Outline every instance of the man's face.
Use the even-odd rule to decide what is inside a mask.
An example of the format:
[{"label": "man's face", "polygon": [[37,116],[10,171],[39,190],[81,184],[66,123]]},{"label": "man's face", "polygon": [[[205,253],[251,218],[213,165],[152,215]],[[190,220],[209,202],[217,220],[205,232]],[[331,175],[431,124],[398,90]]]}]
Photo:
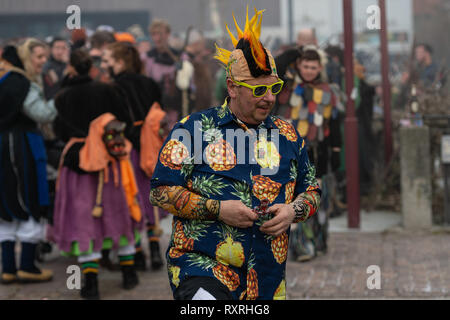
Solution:
[{"label": "man's face", "polygon": [[166,29],[162,27],[157,27],[159,28],[154,28],[151,32],[151,37],[157,50],[165,50],[168,46],[169,33]]},{"label": "man's face", "polygon": [[423,46],[419,46],[415,48],[415,57],[417,61],[417,62],[422,63],[424,62],[426,54],[426,51]]},{"label": "man's face", "polygon": [[108,153],[115,158],[119,158],[126,155],[125,146],[125,141],[124,132],[126,124],[117,120],[113,120],[104,127],[105,131],[103,137],[102,137],[107,149]]},{"label": "man's face", "polygon": [[137,46],[137,48],[140,54],[146,54],[151,48],[151,43],[148,41],[141,41]]},{"label": "man's face", "polygon": [[314,31],[311,29],[304,29],[299,32],[297,36],[297,46],[299,47],[307,45],[317,45],[317,40],[315,36]]},{"label": "man's face", "polygon": [[322,70],[322,66],[320,65],[319,61],[315,60],[298,60],[296,64],[297,68],[297,69],[300,73],[302,77],[306,82],[310,82],[314,80],[315,80]]},{"label": "man's face", "polygon": [[56,41],[53,45],[51,49],[51,54],[55,60],[63,62],[67,62],[68,60],[68,56],[69,52],[68,47],[66,41]]},{"label": "man's face", "polygon": [[110,76],[113,76],[118,74],[123,71],[124,68],[122,59],[120,61],[113,59],[111,50],[107,49],[103,51],[101,64],[100,67],[104,70],[108,70]]},{"label": "man's face", "polygon": [[[265,120],[269,115],[274,105],[276,99],[274,94],[272,94],[271,90],[267,90],[266,94],[261,97],[254,97],[251,89],[242,86],[238,86],[229,79],[228,78],[227,83],[229,89],[230,97],[235,101],[236,108],[234,108],[233,113],[242,121],[249,124],[259,124]],[[277,77],[273,76],[264,76],[246,81],[245,82],[250,85],[270,85],[278,81]]]}]

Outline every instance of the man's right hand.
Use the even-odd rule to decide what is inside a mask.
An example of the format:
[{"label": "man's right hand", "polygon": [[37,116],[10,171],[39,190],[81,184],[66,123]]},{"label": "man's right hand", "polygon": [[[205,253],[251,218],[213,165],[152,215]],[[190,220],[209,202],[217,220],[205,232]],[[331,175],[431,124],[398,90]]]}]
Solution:
[{"label": "man's right hand", "polygon": [[247,228],[253,226],[254,221],[258,220],[258,215],[249,208],[243,204],[240,200],[227,200],[225,201],[221,201],[220,206],[219,219],[225,223],[231,226],[242,228]]}]

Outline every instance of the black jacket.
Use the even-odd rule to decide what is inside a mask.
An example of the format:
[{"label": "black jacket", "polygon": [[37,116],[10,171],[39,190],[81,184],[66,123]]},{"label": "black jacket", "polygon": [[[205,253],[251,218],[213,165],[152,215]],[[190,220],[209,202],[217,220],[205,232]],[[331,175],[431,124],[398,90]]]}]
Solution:
[{"label": "black jacket", "polygon": [[23,103],[28,93],[30,86],[30,82],[26,77],[19,73],[15,72],[10,72],[2,82],[0,86],[0,132],[8,131],[14,128],[23,128],[32,129],[36,128],[36,124],[21,112],[23,105]]},{"label": "black jacket", "polygon": [[[73,137],[87,137],[89,130],[89,126],[92,120],[103,114],[108,112],[113,114],[119,120],[128,123],[131,121],[128,111],[125,98],[120,90],[116,86],[93,81],[88,75],[71,78],[65,78],[63,82],[63,90],[55,97],[55,105],[58,111],[58,115],[55,121],[55,133],[62,141],[67,142]],[[67,153],[64,160],[64,165],[80,173],[82,173],[78,166],[79,160],[78,153],[83,144],[77,142]]]},{"label": "black jacket", "polygon": [[141,126],[134,126],[134,122],[144,120],[148,113],[153,103],[161,101],[161,93],[159,88],[155,81],[150,78],[140,74],[128,73],[123,72],[114,77],[115,83],[120,89],[125,97],[127,104],[128,112],[130,116],[127,125],[127,137],[132,143],[135,149],[140,150],[140,132]]},{"label": "black jacket", "polygon": [[[37,150],[41,156],[46,153],[43,145],[31,144],[28,134],[39,135],[36,123],[22,112],[24,102],[29,91],[30,81],[21,74],[16,72],[11,72],[2,78],[0,85],[0,200],[0,220],[13,221],[13,219],[26,220],[31,216],[36,219],[47,216],[47,206],[41,203],[39,199],[39,183],[37,167],[38,162],[45,165],[45,159],[40,156],[38,160],[33,156]],[[47,192],[42,187],[41,192]]]}]

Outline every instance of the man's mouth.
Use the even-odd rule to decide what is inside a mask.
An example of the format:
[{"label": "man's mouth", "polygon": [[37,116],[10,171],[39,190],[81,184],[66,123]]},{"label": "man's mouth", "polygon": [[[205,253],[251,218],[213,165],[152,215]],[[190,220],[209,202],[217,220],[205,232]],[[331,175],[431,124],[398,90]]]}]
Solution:
[{"label": "man's mouth", "polygon": [[258,109],[266,111],[270,110],[271,108],[271,107],[266,105],[264,106],[257,106]]}]

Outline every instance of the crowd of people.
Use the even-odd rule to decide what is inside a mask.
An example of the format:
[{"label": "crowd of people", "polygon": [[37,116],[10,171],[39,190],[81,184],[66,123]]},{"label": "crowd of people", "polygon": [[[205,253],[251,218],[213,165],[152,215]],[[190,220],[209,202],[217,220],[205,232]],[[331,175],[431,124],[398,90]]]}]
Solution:
[{"label": "crowd of people", "polygon": [[[54,36],[48,43],[32,38],[15,40],[2,48],[1,81],[2,124],[0,150],[2,167],[0,241],[2,245],[2,283],[52,280],[52,271],[36,267],[36,260],[43,261],[43,256],[55,243],[64,256],[77,256],[85,277],[81,296],[91,300],[99,297],[97,274],[100,265],[110,269],[118,268],[111,260],[111,250],[116,248],[123,277],[123,288],[130,289],[138,284],[137,270],[145,270],[147,266],[146,254],[142,250],[141,232],[146,228],[150,251],[151,269],[158,269],[165,265],[159,247],[160,228],[157,223],[168,214],[149,203],[150,181],[157,160],[156,156],[169,132],[180,119],[220,103],[228,96],[225,69],[212,62],[214,52],[212,43],[195,30],[190,31],[184,44],[176,48],[170,47],[171,29],[167,21],[155,19],[149,28],[152,46],[137,41],[131,33],[116,32],[104,26],[88,37],[84,29],[74,30],[69,39]],[[275,57],[279,77],[286,82],[271,112],[294,124],[302,137],[308,137],[308,156],[318,169],[317,175],[323,182],[324,196],[333,197],[326,186],[328,171],[338,171],[341,144],[339,114],[343,110],[339,84],[327,85],[328,77],[339,83],[343,75],[338,53],[326,53],[319,49],[312,29],[299,32],[298,43]],[[291,247],[295,260],[306,261],[326,251],[327,220],[330,213],[326,202],[310,222],[299,223],[293,233]],[[22,247],[19,269],[15,264],[15,240],[20,241]]]},{"label": "crowd of people", "polygon": [[[12,40],[0,49],[0,237],[2,256],[1,283],[51,281],[52,270],[41,269],[35,264],[55,245],[64,256],[76,256],[85,277],[81,295],[84,299],[99,299],[101,290],[97,279],[100,266],[113,270],[118,268],[110,250],[116,250],[124,289],[133,289],[139,282],[137,270],[158,269],[166,264],[175,298],[190,299],[198,293],[198,283],[211,290],[205,295],[226,298],[282,298],[285,294],[283,266],[289,249],[293,260],[308,261],[327,251],[328,219],[345,208],[342,184],[344,169],[343,115],[345,111],[343,52],[337,45],[319,49],[313,29],[299,31],[296,44],[283,47],[272,54],[266,49],[255,55],[259,41],[248,42],[242,32],[230,42],[221,40],[222,48],[215,49],[213,40],[205,39],[199,31],[190,29],[184,43],[172,42],[170,25],[164,20],[155,19],[149,27],[150,41],[103,26],[88,37],[84,29],[73,30],[70,39],[53,37],[47,42],[32,38]],[[220,136],[212,137],[206,151],[223,145],[227,160],[233,153],[212,119],[227,119],[233,115],[240,128],[253,129],[260,122],[277,127],[289,143],[295,143],[297,152],[284,151],[282,160],[294,157],[281,174],[287,184],[285,192],[275,192],[278,183],[254,172],[235,171],[233,179],[225,173],[234,168],[235,163],[209,166],[222,178],[182,163],[190,154],[179,141],[168,139],[170,130],[181,127],[193,131],[192,119],[196,119]],[[227,251],[235,252],[247,235],[229,226],[241,228],[259,218],[254,214],[249,184],[261,210],[281,194],[287,203],[294,203],[295,217],[289,240],[285,230],[274,232],[272,220],[259,220],[259,225],[269,236],[275,261],[272,267],[279,272],[276,281],[267,286],[255,284],[256,274],[266,272],[255,252],[268,249],[263,246],[253,251],[244,244],[247,267],[243,275],[224,266],[242,267],[243,260],[226,261]],[[362,149],[373,146],[373,136],[370,129],[375,89],[365,81],[364,67],[355,60],[356,98]],[[170,213],[174,215],[173,230],[166,263],[160,251],[160,221]],[[270,114],[261,119],[239,107],[245,97],[250,105],[258,97],[270,105]],[[225,288],[204,280],[186,281],[183,290],[176,290],[180,283],[180,269],[199,278],[209,269]],[[360,157],[362,192],[372,179],[373,164],[365,157]],[[199,240],[207,229],[216,235],[214,248],[201,247]],[[255,22],[262,13],[258,11],[244,31],[260,35]],[[253,98],[241,95],[235,87],[247,87],[253,90]],[[20,265],[16,266],[15,249],[17,240],[21,243]],[[231,69],[237,51],[246,53],[235,60],[247,63]],[[230,211],[240,212],[249,220],[237,222]],[[280,216],[288,213],[276,205],[268,211]],[[225,209],[224,202],[232,193],[238,200]],[[209,256],[218,256],[216,260],[194,255],[199,249]],[[142,241],[148,241],[150,260],[142,248]],[[258,94],[259,84],[254,79],[263,79],[264,93]],[[193,203],[200,207],[183,212],[183,207]],[[247,289],[242,289],[238,282],[247,276]],[[268,162],[276,160],[263,158],[256,161],[262,167]],[[426,68],[424,79],[429,79],[433,66]],[[220,217],[225,222],[218,226],[213,222]],[[263,51],[267,60],[258,61]],[[225,66],[221,69],[213,54]],[[209,159],[220,157],[209,153]]]},{"label": "crowd of people", "polygon": [[[181,117],[181,109],[176,109],[176,101],[170,102],[175,86],[165,86],[174,82],[180,55],[167,55],[167,41],[170,28],[165,21],[157,20],[150,26],[161,51],[150,51],[142,57],[131,34],[99,30],[88,39],[82,29],[73,31],[71,41],[55,36],[49,44],[34,38],[18,40],[3,47],[1,63],[1,159],[2,164],[1,177],[0,241],[2,246],[2,283],[52,280],[52,271],[38,268],[36,264],[54,243],[63,255],[76,256],[86,277],[81,296],[88,299],[99,298],[97,276],[99,264],[111,269],[117,268],[111,260],[111,250],[116,248],[125,289],[131,289],[138,284],[137,270],[145,270],[147,266],[146,254],[142,251],[141,233],[146,229],[150,252],[151,269],[160,269],[164,264],[159,244],[159,220],[168,214],[149,204],[150,179],[154,165],[149,159],[157,153],[170,128]],[[16,266],[15,249],[17,239],[22,244],[20,266]],[[157,40],[157,32],[166,39]]]}]

